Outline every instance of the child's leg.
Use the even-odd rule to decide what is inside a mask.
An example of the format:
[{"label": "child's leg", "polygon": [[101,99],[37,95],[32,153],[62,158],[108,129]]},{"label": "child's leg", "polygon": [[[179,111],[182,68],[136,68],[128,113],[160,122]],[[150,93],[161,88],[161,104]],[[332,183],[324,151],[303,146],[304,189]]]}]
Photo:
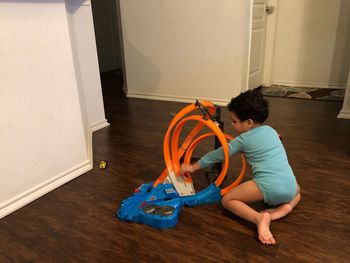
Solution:
[{"label": "child's leg", "polygon": [[276,220],[284,217],[290,213],[291,213],[294,208],[300,201],[301,197],[300,192],[300,188],[298,184],[297,187],[297,193],[293,199],[288,203],[283,204],[273,209],[268,209],[264,211],[269,213],[271,217],[271,220]]},{"label": "child's leg", "polygon": [[222,203],[225,208],[236,215],[249,221],[257,225],[259,237],[260,241],[265,244],[274,244],[276,243],[269,229],[270,221],[271,221],[269,213],[259,213],[246,204],[250,203],[263,200],[263,197],[258,187],[254,181],[251,180],[241,184],[226,194],[222,199]]}]

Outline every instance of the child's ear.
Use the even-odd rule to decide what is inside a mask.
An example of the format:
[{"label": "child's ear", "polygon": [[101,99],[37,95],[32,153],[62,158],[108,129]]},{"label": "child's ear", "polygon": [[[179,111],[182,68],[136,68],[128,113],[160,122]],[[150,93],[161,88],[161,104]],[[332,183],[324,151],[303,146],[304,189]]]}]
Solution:
[{"label": "child's ear", "polygon": [[249,128],[250,126],[251,128],[254,124],[254,121],[251,119],[246,120],[248,121]]}]

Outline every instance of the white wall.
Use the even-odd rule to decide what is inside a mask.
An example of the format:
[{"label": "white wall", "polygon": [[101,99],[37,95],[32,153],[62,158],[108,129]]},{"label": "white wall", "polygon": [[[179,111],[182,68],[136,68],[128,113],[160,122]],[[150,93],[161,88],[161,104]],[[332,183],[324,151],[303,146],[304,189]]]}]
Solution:
[{"label": "white wall", "polygon": [[247,88],[247,71],[251,6],[251,1],[241,0],[213,0],[121,0],[120,4],[126,73],[127,91],[127,96],[153,99],[194,102],[192,100],[203,98],[224,104],[231,98]]},{"label": "white wall", "polygon": [[81,174],[91,169],[91,137],[84,105],[84,98],[79,97],[78,82],[74,65],[65,4],[63,0],[29,1],[0,1],[0,30],[1,34],[0,65],[0,185],[0,218]]},{"label": "white wall", "polygon": [[109,125],[105,117],[104,106],[103,101],[101,84],[99,71],[97,53],[91,5],[90,0],[70,0],[67,4],[67,15],[69,23],[71,42],[73,51],[79,89],[81,95],[84,99],[88,122],[88,126],[94,131],[98,130]]},{"label": "white wall", "polygon": [[276,37],[274,58],[272,82],[278,84],[310,87],[345,87],[347,80],[350,62],[350,1],[344,0],[301,0],[285,1],[279,0],[277,12],[273,15],[277,15],[277,24],[275,36]]}]

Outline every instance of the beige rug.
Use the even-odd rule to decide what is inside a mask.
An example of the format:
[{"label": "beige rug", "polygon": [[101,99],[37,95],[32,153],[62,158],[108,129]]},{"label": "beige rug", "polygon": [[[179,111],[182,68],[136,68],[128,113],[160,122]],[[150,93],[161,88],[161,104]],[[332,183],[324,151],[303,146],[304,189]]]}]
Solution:
[{"label": "beige rug", "polygon": [[337,101],[343,101],[345,93],[345,89],[340,89],[318,88],[310,88],[275,85],[270,86],[272,87],[263,87],[262,92],[264,96],[281,97],[292,98],[305,99],[316,100]]}]

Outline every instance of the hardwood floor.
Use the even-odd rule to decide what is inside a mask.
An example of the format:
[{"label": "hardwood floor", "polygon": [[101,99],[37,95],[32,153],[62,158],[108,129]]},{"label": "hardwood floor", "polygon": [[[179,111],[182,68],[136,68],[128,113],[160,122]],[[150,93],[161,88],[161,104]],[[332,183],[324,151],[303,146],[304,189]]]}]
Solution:
[{"label": "hardwood floor", "polygon": [[[162,145],[164,135],[173,114],[187,104],[137,99],[126,99],[121,92],[121,78],[117,75],[105,73],[102,77],[106,116],[111,125],[95,133],[93,138],[94,152],[94,169],[0,220],[0,262],[208,262],[349,262],[350,256],[350,171],[350,120],[336,119],[342,105],[338,102],[312,101],[281,98],[270,98],[270,117],[267,123],[273,126],[282,136],[290,161],[301,187],[302,201],[290,215],[283,219],[272,223],[271,229],[277,241],[277,246],[261,245],[257,239],[255,226],[227,213],[219,203],[182,209],[177,226],[171,229],[158,230],[142,224],[122,222],[114,216],[121,202],[132,194],[133,189],[146,182],[154,181],[164,168]],[[205,176],[199,173],[195,178],[196,187],[203,188],[207,184]],[[230,170],[229,182],[240,169],[240,163],[233,158],[234,168]],[[212,146],[212,142],[205,142],[198,150],[197,155],[201,155]],[[226,132],[231,133],[227,111],[222,109]],[[108,162],[108,168],[102,171],[97,166],[102,159]],[[263,204],[256,204],[256,208],[264,208]]]}]

